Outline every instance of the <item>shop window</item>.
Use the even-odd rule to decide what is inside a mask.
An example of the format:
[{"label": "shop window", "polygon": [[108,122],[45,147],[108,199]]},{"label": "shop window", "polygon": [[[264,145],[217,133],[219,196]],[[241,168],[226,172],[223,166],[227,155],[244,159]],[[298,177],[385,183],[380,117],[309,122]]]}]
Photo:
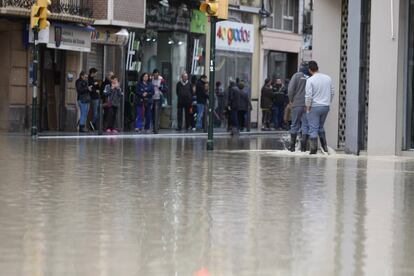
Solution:
[{"label": "shop window", "polygon": [[298,0],[269,0],[268,3],[269,6],[268,9],[271,10],[272,16],[267,19],[267,24],[268,28],[280,30],[288,32],[297,32],[298,30]]}]

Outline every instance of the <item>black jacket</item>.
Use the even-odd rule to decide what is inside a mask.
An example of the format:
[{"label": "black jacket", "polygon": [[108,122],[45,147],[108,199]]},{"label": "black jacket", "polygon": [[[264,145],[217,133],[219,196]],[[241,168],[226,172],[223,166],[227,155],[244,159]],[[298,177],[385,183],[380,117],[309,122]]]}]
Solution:
[{"label": "black jacket", "polygon": [[240,109],[240,101],[241,93],[239,89],[235,84],[234,86],[230,87],[229,90],[228,101],[228,105],[231,109],[236,111]]},{"label": "black jacket", "polygon": [[188,80],[186,84],[184,84],[180,81],[177,83],[176,90],[178,100],[177,101],[179,106],[184,105],[191,105],[192,101],[192,87],[189,81],[188,83]]},{"label": "black jacket", "polygon": [[251,109],[251,105],[248,93],[242,90],[238,90],[240,91],[240,105],[239,110],[242,111],[249,111]]},{"label": "black jacket", "polygon": [[260,104],[262,109],[271,109],[273,105],[273,91],[271,86],[268,86],[264,85],[261,91],[261,104]]},{"label": "black jacket", "polygon": [[96,80],[92,77],[88,77],[88,86],[92,86],[92,91],[90,91],[90,96],[92,100],[100,99],[99,98],[99,85],[97,84],[95,85]]},{"label": "black jacket", "polygon": [[274,87],[273,90],[273,102],[274,106],[282,106],[286,105],[289,101],[289,97],[288,99],[286,88],[283,86],[279,87]]},{"label": "black jacket", "polygon": [[208,93],[206,92],[204,88],[205,82],[200,79],[200,80],[197,81],[196,90],[197,104],[207,104],[207,101],[209,97]]},{"label": "black jacket", "polygon": [[88,88],[88,83],[87,81],[82,79],[78,79],[75,84],[77,93],[77,100],[82,102],[83,103],[89,103],[90,101],[90,94]]}]

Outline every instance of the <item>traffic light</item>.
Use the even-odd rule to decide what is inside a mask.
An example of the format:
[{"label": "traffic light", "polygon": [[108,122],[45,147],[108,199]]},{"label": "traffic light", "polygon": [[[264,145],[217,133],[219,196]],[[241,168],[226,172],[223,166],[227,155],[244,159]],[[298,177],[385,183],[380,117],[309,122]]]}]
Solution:
[{"label": "traffic light", "polygon": [[31,9],[30,25],[30,29],[33,29],[37,27],[39,22],[39,10],[40,10],[38,5],[36,4],[34,4]]},{"label": "traffic light", "polygon": [[199,10],[205,13],[209,16],[224,20],[228,19],[228,0],[206,0],[206,1],[202,3]]},{"label": "traffic light", "polygon": [[50,0],[37,0],[37,3],[32,6],[31,12],[30,25],[31,29],[38,27],[40,30],[45,29],[49,27],[50,25],[49,21],[47,20],[51,13],[48,9],[48,6],[52,4]]},{"label": "traffic light", "polygon": [[51,0],[37,0],[37,4],[40,8],[39,24],[39,28],[41,29],[45,29],[49,27],[50,25],[49,21],[47,20],[51,13],[48,9],[48,6],[52,5],[51,4]]}]

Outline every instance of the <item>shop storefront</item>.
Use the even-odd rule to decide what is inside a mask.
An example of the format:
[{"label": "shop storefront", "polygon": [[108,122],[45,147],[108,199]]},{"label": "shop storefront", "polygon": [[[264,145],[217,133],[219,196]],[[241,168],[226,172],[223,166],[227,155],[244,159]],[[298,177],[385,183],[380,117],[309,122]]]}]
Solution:
[{"label": "shop storefront", "polygon": [[182,73],[186,72],[190,74],[199,75],[204,74],[204,69],[205,27],[206,17],[201,13],[192,9],[192,7],[184,3],[178,3],[167,6],[162,6],[156,1],[149,1],[147,4],[146,31],[141,35],[140,40],[139,60],[140,64],[139,68],[140,74],[147,72],[152,73],[153,69],[158,69],[165,80],[169,88],[169,92],[167,96],[168,106],[163,107],[161,118],[161,128],[172,128],[176,127],[176,110],[177,106],[176,89],[176,83],[180,80]]},{"label": "shop storefront", "polygon": [[[81,53],[86,53],[91,51],[91,29],[67,24],[53,23],[50,28],[40,32],[39,39],[41,46],[40,72],[39,113],[39,131],[72,131],[76,129],[77,114],[75,82],[81,69]],[[32,41],[31,33],[29,33],[29,41]]]},{"label": "shop storefront", "polygon": [[254,51],[254,25],[228,21],[222,21],[217,24],[216,41],[216,73],[215,77],[216,81],[220,81],[226,88],[230,81],[240,80],[245,82],[247,89],[251,90],[252,72],[252,55]]}]

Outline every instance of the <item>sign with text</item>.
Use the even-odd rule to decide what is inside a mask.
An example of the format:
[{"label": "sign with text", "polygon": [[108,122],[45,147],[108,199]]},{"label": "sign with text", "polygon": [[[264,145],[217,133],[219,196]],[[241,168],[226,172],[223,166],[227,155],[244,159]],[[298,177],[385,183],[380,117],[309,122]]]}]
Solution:
[{"label": "sign with text", "polygon": [[216,32],[216,49],[221,50],[239,52],[254,53],[254,26],[250,24],[246,24],[228,21],[222,21],[217,23]]},{"label": "sign with text", "polygon": [[66,50],[85,52],[90,52],[91,46],[91,32],[84,28],[68,25],[58,24],[60,25],[52,25],[50,28],[49,37],[48,48],[52,48]]}]

